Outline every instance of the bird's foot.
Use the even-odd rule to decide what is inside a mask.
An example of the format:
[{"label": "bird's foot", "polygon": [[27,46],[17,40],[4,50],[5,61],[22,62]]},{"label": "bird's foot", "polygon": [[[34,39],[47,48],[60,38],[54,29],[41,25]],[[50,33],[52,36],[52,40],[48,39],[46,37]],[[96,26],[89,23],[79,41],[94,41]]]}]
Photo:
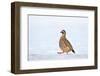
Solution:
[{"label": "bird's foot", "polygon": [[68,52],[65,53],[68,55]]},{"label": "bird's foot", "polygon": [[63,54],[65,52],[56,52],[59,54]]}]

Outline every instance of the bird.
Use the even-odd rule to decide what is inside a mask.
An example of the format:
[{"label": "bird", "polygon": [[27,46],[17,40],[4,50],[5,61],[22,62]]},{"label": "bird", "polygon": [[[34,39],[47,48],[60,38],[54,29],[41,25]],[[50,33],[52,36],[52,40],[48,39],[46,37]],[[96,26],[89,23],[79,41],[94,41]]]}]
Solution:
[{"label": "bird", "polygon": [[63,52],[58,52],[58,54],[67,53],[68,55],[68,52],[72,51],[74,54],[75,52],[71,44],[66,37],[66,32],[67,31],[63,30],[59,33],[63,33],[62,34],[59,41],[59,46],[62,51]]}]

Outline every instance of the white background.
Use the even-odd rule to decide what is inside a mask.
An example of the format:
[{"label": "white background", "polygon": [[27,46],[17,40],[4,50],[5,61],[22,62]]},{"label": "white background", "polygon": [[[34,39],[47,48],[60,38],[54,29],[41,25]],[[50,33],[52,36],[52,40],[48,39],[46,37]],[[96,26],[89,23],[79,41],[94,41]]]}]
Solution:
[{"label": "white background", "polygon": [[[10,66],[11,68],[10,64],[11,56],[10,57],[11,53],[11,38],[10,40],[11,36],[10,38],[11,34],[11,17],[10,12],[11,14],[10,10],[11,12],[10,8],[10,4],[12,1],[16,1],[14,0],[1,0],[0,3],[0,76],[15,76],[17,75],[15,75],[11,73],[10,72]],[[86,70],[76,71],[60,72],[45,73],[31,74],[25,74],[27,75],[23,74],[17,76],[54,76],[56,75],[57,76],[83,76],[81,75],[86,76],[84,75],[89,76],[93,76],[91,75],[99,76],[100,72],[99,69],[100,69],[99,67],[98,70]],[[70,4],[79,5],[83,5],[98,6],[99,7],[99,11],[100,9],[100,0],[16,0],[19,1],[24,1],[37,2],[50,3],[65,4]],[[98,63],[100,67],[100,59],[98,62]],[[100,57],[100,52],[98,52],[99,54],[99,59]],[[98,36],[99,38],[97,39],[100,39],[100,36]],[[100,18],[98,20],[99,22],[100,20]],[[99,42],[100,40],[98,40],[98,44]],[[100,16],[100,15],[99,13],[99,18]],[[97,49],[100,50],[100,48]],[[100,24],[100,22],[98,23],[99,24]],[[100,30],[98,30],[99,31],[100,33]],[[100,46],[99,44],[98,47]],[[98,26],[99,29],[99,25]],[[100,13],[100,10],[99,12]]]},{"label": "white background", "polygon": [[[59,47],[59,40],[61,35],[60,31],[64,29],[64,31],[65,29],[67,34],[66,37],[71,43],[75,50],[77,50],[77,53],[86,54],[88,53],[87,48],[88,50],[88,18],[71,17],[61,17],[45,16],[36,16],[32,15],[34,16],[29,16],[30,20],[29,18],[29,45],[30,51],[31,53],[35,51],[32,50],[35,50],[39,52],[42,52],[38,50],[41,50],[39,49],[44,50],[44,52],[48,53],[52,52],[53,53],[57,52]],[[81,38],[80,34],[81,35],[86,39]],[[38,44],[43,44],[41,45]],[[67,12],[66,13],[67,15]],[[90,26],[91,28],[91,25]],[[49,38],[46,38],[47,37]]]}]

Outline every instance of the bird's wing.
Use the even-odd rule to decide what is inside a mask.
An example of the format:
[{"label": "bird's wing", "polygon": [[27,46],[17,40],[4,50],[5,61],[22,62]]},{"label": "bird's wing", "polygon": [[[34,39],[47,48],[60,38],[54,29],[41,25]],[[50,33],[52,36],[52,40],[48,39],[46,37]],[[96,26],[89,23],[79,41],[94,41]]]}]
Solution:
[{"label": "bird's wing", "polygon": [[73,49],[73,48],[70,42],[65,38],[64,43],[64,44],[72,49]]}]

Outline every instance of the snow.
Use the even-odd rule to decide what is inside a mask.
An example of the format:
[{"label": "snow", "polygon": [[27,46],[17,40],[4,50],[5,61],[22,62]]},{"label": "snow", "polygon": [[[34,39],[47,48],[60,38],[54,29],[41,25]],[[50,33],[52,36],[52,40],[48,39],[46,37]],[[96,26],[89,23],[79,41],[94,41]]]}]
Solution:
[{"label": "snow", "polygon": [[[40,16],[30,15],[29,18],[29,36],[28,40],[29,44],[28,49],[28,60],[51,60],[68,59],[79,59],[88,58],[88,49],[89,51],[88,44],[88,17],[63,17],[47,16]],[[71,52],[67,55],[68,54],[59,54],[56,52],[60,51],[57,49],[60,49],[59,44],[59,40],[61,36],[61,35],[60,31],[64,29],[65,31],[66,29],[66,38],[69,40],[73,47],[76,53],[75,54]]]},{"label": "snow", "polygon": [[30,53],[28,57],[30,57],[28,59],[29,61],[34,60],[58,60],[62,59],[60,60],[67,59],[65,60],[70,59],[81,59],[88,58],[88,55],[86,54],[81,54],[75,53],[75,54],[71,52],[70,51],[67,55],[67,53],[59,54],[56,52],[42,53],[44,52],[38,53],[39,52],[35,53],[37,52],[33,53],[34,54]]}]

